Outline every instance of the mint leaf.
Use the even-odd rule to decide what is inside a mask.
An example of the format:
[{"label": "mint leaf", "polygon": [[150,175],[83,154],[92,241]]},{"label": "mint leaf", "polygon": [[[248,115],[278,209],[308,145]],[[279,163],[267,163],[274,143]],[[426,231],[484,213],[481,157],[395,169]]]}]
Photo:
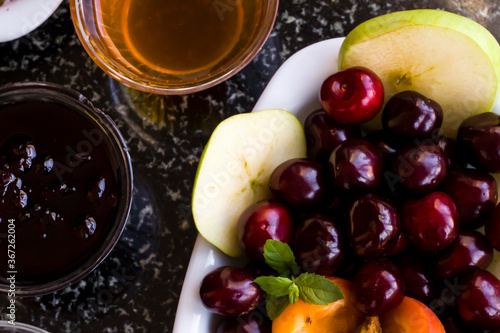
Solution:
[{"label": "mint leaf", "polygon": [[285,296],[280,297],[276,297],[269,294],[267,294],[266,297],[266,310],[268,315],[271,320],[273,320],[279,317],[285,310],[289,304],[289,298]]},{"label": "mint leaf", "polygon": [[340,288],[323,276],[317,275],[313,273],[304,273],[292,281],[299,287],[299,298],[303,301],[309,304],[326,305],[344,298]]},{"label": "mint leaf", "polygon": [[255,279],[254,282],[258,284],[263,291],[276,297],[288,296],[290,287],[294,283],[289,279],[284,277],[262,276]]},{"label": "mint leaf", "polygon": [[296,303],[299,297],[299,287],[294,283],[291,284],[289,288],[289,294],[288,292],[289,298],[289,300],[292,305]]},{"label": "mint leaf", "polygon": [[266,262],[269,266],[275,270],[282,276],[289,277],[292,275],[297,275],[299,272],[299,268],[295,261],[295,258],[293,253],[289,246],[285,243],[275,240],[268,239],[264,246],[264,257]]},{"label": "mint leaf", "polygon": [[326,305],[344,298],[340,288],[323,276],[317,275],[313,273],[304,273],[295,278],[300,272],[293,253],[288,245],[276,240],[267,240],[264,246],[264,257],[267,264],[281,275],[280,277],[264,276],[259,277],[254,280],[266,293],[266,310],[270,319],[273,320],[280,316],[289,304],[295,304],[300,299],[309,304]]}]

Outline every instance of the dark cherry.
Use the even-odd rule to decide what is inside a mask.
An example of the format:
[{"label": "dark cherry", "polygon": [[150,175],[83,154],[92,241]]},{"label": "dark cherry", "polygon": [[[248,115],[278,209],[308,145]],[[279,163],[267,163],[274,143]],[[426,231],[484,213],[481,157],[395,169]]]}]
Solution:
[{"label": "dark cherry", "polygon": [[488,239],[496,250],[500,252],[500,204],[495,207],[493,214],[490,217],[486,222],[485,227],[485,234]]},{"label": "dark cherry", "polygon": [[361,267],[354,277],[352,288],[352,301],[354,306],[360,311],[371,316],[379,315],[397,307],[403,301],[405,288],[403,279],[397,267],[388,259],[384,258],[369,262]]},{"label": "dark cherry", "polygon": [[359,139],[350,139],[343,142],[330,156],[329,163],[332,174],[334,185],[337,189],[367,192],[374,191],[380,184],[382,179],[383,165],[383,160],[380,151],[373,145],[366,141]]},{"label": "dark cherry", "polygon": [[391,203],[379,196],[372,194],[367,194],[358,198],[352,205],[349,211],[349,238],[351,246],[357,255],[370,259],[374,259],[389,254],[391,250],[395,247],[401,234],[400,222],[398,213]]},{"label": "dark cherry", "polygon": [[402,232],[401,232],[398,238],[397,242],[395,246],[388,254],[390,256],[396,255],[400,253],[405,250],[408,246],[408,242],[406,238],[404,236]]},{"label": "dark cherry", "polygon": [[325,198],[326,192],[325,176],[323,168],[320,164],[312,160],[296,158],[284,162],[277,166],[270,176],[269,185],[274,197],[294,208],[303,209],[308,209],[317,206],[323,202]]},{"label": "dark cherry", "polygon": [[343,256],[344,258],[342,263],[338,270],[335,274],[335,276],[346,279],[352,281],[355,275],[363,265],[369,261],[367,259],[357,256],[351,248],[347,246],[344,251]]},{"label": "dark cherry", "polygon": [[444,135],[440,135],[436,137],[435,136],[434,140],[437,146],[443,151],[446,161],[448,169],[452,168],[461,167],[465,166],[460,149],[460,146],[456,140],[451,138]]},{"label": "dark cherry", "polygon": [[493,247],[486,237],[478,231],[471,231],[461,230],[456,238],[450,246],[438,253],[435,259],[435,270],[438,276],[444,278],[450,278],[461,275],[467,274],[477,269],[485,269],[489,266],[493,259]]},{"label": "dark cherry", "polygon": [[44,154],[43,156],[40,156],[39,161],[36,166],[36,169],[37,173],[45,175],[49,175],[52,171],[54,167],[54,161],[52,157],[48,154]]},{"label": "dark cherry", "polygon": [[457,307],[462,320],[469,325],[476,328],[487,329],[496,329],[500,328],[500,281],[490,272],[483,270],[477,270],[463,279],[462,284],[465,288],[463,292],[457,297]]},{"label": "dark cherry", "polygon": [[498,148],[500,145],[500,118],[497,114],[490,112],[486,112],[468,118],[463,121],[459,128],[457,138],[463,150],[463,154],[465,155],[467,162],[471,164],[477,168],[486,170],[489,172],[500,172],[500,151]]},{"label": "dark cherry", "polygon": [[442,192],[434,192],[421,199],[411,200],[405,202],[400,211],[403,233],[407,240],[417,248],[423,251],[437,251],[443,249],[452,243],[458,234],[459,226],[459,218],[455,205],[450,197],[446,194]]},{"label": "dark cherry", "polygon": [[78,231],[78,236],[83,239],[87,239],[92,237],[95,233],[97,227],[97,223],[95,219],[92,217],[87,215],[86,217],[79,221],[76,227],[77,227]]},{"label": "dark cherry", "polygon": [[386,132],[382,130],[378,130],[367,134],[363,139],[371,143],[378,148],[384,158],[388,157],[395,153],[399,147],[398,143],[391,139]]},{"label": "dark cherry", "polygon": [[13,172],[18,176],[27,172],[32,168],[33,162],[37,155],[36,149],[33,144],[32,139],[28,135],[22,134],[16,134],[8,138],[2,149],[2,153],[6,154],[6,159],[11,161],[8,166],[9,171]]},{"label": "dark cherry", "polygon": [[239,317],[233,318],[229,317],[222,320],[217,327],[216,333],[272,333],[272,321],[264,315],[262,313],[254,311],[247,315]]},{"label": "dark cherry", "polygon": [[[446,333],[485,333],[482,329],[475,329],[465,324],[462,320],[455,306],[448,306],[440,313],[439,318],[444,328]],[[492,331],[488,333],[493,333]]]},{"label": "dark cherry", "polygon": [[368,121],[377,115],[381,109],[384,102],[384,89],[383,84],[377,74],[365,67],[356,66],[338,72],[328,77],[323,83],[320,90],[320,102],[322,107],[329,116],[338,121],[347,124],[357,124]]},{"label": "dark cherry", "polygon": [[23,134],[14,134],[8,138],[2,148],[2,153],[6,154],[6,156],[11,158],[11,159],[15,156],[22,156],[33,160],[36,156],[36,150],[33,145],[33,140],[29,135]]},{"label": "dark cherry", "polygon": [[423,303],[427,303],[437,298],[439,292],[440,283],[436,280],[430,266],[426,264],[426,258],[421,254],[414,252],[407,252],[397,256],[396,263],[405,281],[405,295],[416,299]]},{"label": "dark cherry", "polygon": [[336,272],[343,260],[345,242],[338,227],[336,222],[332,219],[321,214],[314,214],[304,219],[299,225],[296,231],[294,251],[298,264],[307,272],[313,272],[322,275],[331,275]]},{"label": "dark cherry", "polygon": [[443,191],[451,197],[457,208],[460,220],[460,226],[466,228],[470,228],[474,229],[483,225],[486,219],[492,214],[498,199],[497,186],[496,180],[489,174],[475,170],[464,170],[460,171],[450,171],[444,184]]},{"label": "dark cherry", "polygon": [[391,135],[405,140],[422,139],[437,134],[443,122],[443,112],[441,106],[436,102],[415,91],[403,91],[391,97],[384,108],[382,115],[382,122],[384,130]]},{"label": "dark cherry", "polygon": [[277,272],[264,262],[260,260],[250,260],[244,267],[245,270],[249,272],[256,277],[265,276],[277,276]]},{"label": "dark cherry", "polygon": [[318,212],[320,212],[330,216],[344,218],[346,213],[346,207],[348,207],[353,200],[347,196],[333,196],[331,195],[324,207]]},{"label": "dark cherry", "polygon": [[251,205],[243,211],[238,221],[237,232],[243,248],[247,255],[252,259],[264,260],[263,255],[263,247],[268,239],[278,240],[291,245],[294,234],[293,216],[285,206],[279,202],[274,200],[264,200]]},{"label": "dark cherry", "polygon": [[320,109],[313,112],[306,118],[304,125],[304,131],[306,136],[308,157],[317,161],[325,165],[331,153],[335,149],[344,141],[348,139],[361,137],[361,131],[359,125],[349,125],[338,122],[331,118],[324,110]]},{"label": "dark cherry", "polygon": [[89,181],[88,186],[88,190],[87,197],[90,202],[98,207],[115,207],[117,200],[115,193],[110,193],[108,188],[109,180],[102,176],[93,178]]},{"label": "dark cherry", "polygon": [[218,268],[206,275],[202,281],[200,289],[200,296],[203,303],[210,311],[224,316],[235,317],[243,315],[252,311],[260,304],[264,297],[264,293],[257,284],[253,282],[255,277],[243,269],[236,267],[224,266]]},{"label": "dark cherry", "polygon": [[395,188],[400,183],[407,190],[415,194],[427,194],[439,188],[445,179],[447,172],[447,166],[446,159],[441,149],[434,144],[430,143],[424,143],[422,144],[411,144],[396,152],[392,159],[392,172],[395,174],[393,179],[389,178]]}]

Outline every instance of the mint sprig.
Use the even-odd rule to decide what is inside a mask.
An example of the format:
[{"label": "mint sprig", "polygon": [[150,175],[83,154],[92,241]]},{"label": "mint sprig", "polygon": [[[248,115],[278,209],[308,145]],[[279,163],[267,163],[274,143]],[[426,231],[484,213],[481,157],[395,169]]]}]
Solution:
[{"label": "mint sprig", "polygon": [[295,260],[295,256],[289,246],[285,243],[275,240],[268,239],[264,246],[264,258],[267,264],[273,269],[278,272],[281,276],[288,277],[292,275],[297,275],[299,272],[299,268]]},{"label": "mint sprig", "polygon": [[303,273],[293,281],[299,288],[299,298],[303,301],[309,304],[326,305],[344,298],[340,288],[332,282],[324,277],[313,273]]},{"label": "mint sprig", "polygon": [[288,245],[276,240],[267,240],[264,246],[264,256],[266,263],[280,274],[278,277],[268,276],[259,277],[254,280],[262,289],[266,294],[266,310],[270,319],[273,320],[280,316],[290,303],[295,304],[299,299],[309,304],[326,305],[337,301],[344,298],[340,288],[323,276],[312,273],[303,273],[299,275],[300,271],[299,267],[296,262],[293,252]]},{"label": "mint sprig", "polygon": [[288,296],[290,287],[293,285],[293,281],[288,278],[283,277],[261,276],[254,280],[261,288],[266,293],[276,297]]},{"label": "mint sprig", "polygon": [[266,310],[270,319],[273,320],[283,313],[286,309],[289,304],[289,300],[287,296],[277,297],[273,296],[270,294],[266,294]]}]

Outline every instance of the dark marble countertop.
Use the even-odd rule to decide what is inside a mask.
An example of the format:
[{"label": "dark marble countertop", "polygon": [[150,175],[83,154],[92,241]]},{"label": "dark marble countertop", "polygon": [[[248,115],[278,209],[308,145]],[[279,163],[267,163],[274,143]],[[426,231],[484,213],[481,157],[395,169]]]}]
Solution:
[{"label": "dark marble countertop", "polygon": [[[429,8],[444,9],[470,17],[485,26],[499,39],[500,35],[500,1],[492,0],[283,0],[280,5],[276,24],[269,39],[257,57],[242,71],[227,81],[203,92],[185,96],[160,96],[147,94],[126,88],[108,76],[94,64],[81,45],[74,31],[70,16],[68,1],[64,2],[50,19],[29,35],[11,42],[0,44],[0,84],[22,81],[49,81],[65,85],[82,93],[116,121],[128,143],[133,161],[135,190],[131,217],[122,237],[113,251],[99,267],[79,283],[55,293],[36,298],[18,299],[16,320],[46,329],[50,332],[171,332],[182,284],[197,233],[190,211],[190,200],[194,176],[203,147],[216,125],[230,115],[250,111],[269,80],[283,62],[293,53],[314,42],[345,35],[359,23],[374,16],[403,9]],[[3,294],[0,298],[0,317],[6,319],[5,306],[8,300]]]}]

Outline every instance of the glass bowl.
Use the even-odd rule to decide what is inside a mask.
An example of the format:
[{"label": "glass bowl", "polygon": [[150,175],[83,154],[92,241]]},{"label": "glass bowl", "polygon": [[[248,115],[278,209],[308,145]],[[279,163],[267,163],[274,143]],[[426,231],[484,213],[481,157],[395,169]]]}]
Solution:
[{"label": "glass bowl", "polygon": [[[34,296],[49,293],[63,288],[82,279],[103,261],[117,242],[125,226],[131,208],[133,179],[131,161],[126,143],[117,127],[109,116],[93,106],[91,102],[79,93],[59,85],[41,82],[33,83],[27,82],[10,84],[0,87],[0,119],[13,119],[5,129],[13,133],[6,135],[5,140],[14,133],[26,133],[26,113],[18,118],[20,107],[32,112],[25,105],[44,105],[48,107],[35,109],[42,116],[31,119],[31,130],[35,129],[39,144],[44,141],[41,151],[37,152],[37,159],[47,153],[53,154],[52,176],[38,176],[29,187],[36,199],[32,202],[29,194],[22,212],[9,210],[11,205],[4,206],[12,217],[19,216],[19,225],[14,221],[17,239],[13,248],[18,265],[11,268],[17,269],[24,269],[19,262],[22,244],[31,243],[33,236],[20,242],[22,235],[33,233],[37,237],[42,237],[38,244],[44,245],[45,236],[53,241],[51,247],[28,249],[37,251],[38,258],[48,258],[45,265],[50,265],[52,260],[61,260],[54,269],[38,274],[39,270],[48,269],[28,255],[30,266],[24,282],[19,274],[16,279],[15,292],[16,296]],[[83,190],[65,198],[66,192],[61,191],[56,199],[71,205],[77,200],[85,200],[85,211],[80,204],[69,208],[60,205],[61,218],[54,218],[50,225],[44,219],[44,211],[56,216],[50,202],[50,192],[46,197],[33,189],[55,183],[57,187],[66,182],[67,177],[72,180],[72,184],[67,184],[68,188],[72,186]],[[89,177],[105,177],[112,177],[113,181],[106,180],[99,195],[106,196],[106,207],[112,207],[103,212],[101,204],[105,201],[94,201],[93,206],[88,205]],[[11,286],[9,267],[3,262],[0,274],[0,292],[9,293]],[[80,144],[89,146],[88,159],[77,164],[71,164],[72,159],[80,153]],[[43,160],[34,160],[32,169],[24,176],[28,181],[41,172],[39,168]],[[93,209],[91,215],[97,219],[87,225],[89,215],[83,218],[83,224],[75,224],[76,213],[86,215],[89,209]],[[70,170],[63,180],[55,166],[65,170],[63,165]],[[0,245],[6,249],[9,242],[6,235],[0,239]],[[72,254],[63,253],[59,258],[51,258],[50,253],[58,254],[65,250]],[[33,206],[40,203],[39,215],[35,215]],[[81,227],[94,228],[90,234],[84,234],[88,229],[74,229]],[[82,248],[78,248],[74,240],[82,239]],[[58,144],[56,151],[50,151],[58,140],[62,141]],[[38,220],[37,224],[23,224]],[[58,132],[50,136],[55,127]],[[70,146],[75,148],[70,156]],[[111,194],[105,190],[113,187]],[[42,224],[48,229],[39,229]],[[70,213],[63,214],[65,208]],[[70,234],[65,230],[75,230]],[[33,220],[28,213],[37,218]],[[11,126],[18,126],[15,131]],[[83,135],[89,140],[82,140]]]},{"label": "glass bowl", "polygon": [[29,325],[17,322],[15,322],[15,325],[9,324],[8,321],[1,321],[0,319],[0,333],[48,333],[48,332],[42,329]]},{"label": "glass bowl", "polygon": [[[150,35],[171,31],[154,25],[155,30],[139,35],[138,40],[134,45],[132,24],[134,11],[129,9],[134,0],[126,0],[118,6],[112,1],[94,0],[70,0],[71,15],[78,37],[89,55],[106,73],[126,86],[151,93],[174,95],[191,93],[206,89],[230,78],[250,62],[257,54],[267,39],[272,29],[278,9],[278,0],[259,0],[251,1],[229,0],[199,0],[198,3],[203,2],[210,8],[216,6],[222,22],[226,23],[224,15],[233,11],[240,13],[242,23],[237,25],[237,32],[227,44],[227,49],[219,54],[209,63],[203,63],[205,67],[197,67],[197,71],[192,67],[173,67],[173,61],[162,66],[156,64],[162,61],[160,55],[156,55],[155,61],[146,59],[145,52],[138,51],[142,39],[147,39]],[[156,44],[159,49],[165,40],[165,34],[151,41],[150,49]],[[198,7],[177,1],[177,6],[184,6],[182,13],[187,13]],[[177,41],[178,45],[190,38],[179,37]],[[138,19],[147,22],[145,16],[149,16],[145,14]],[[191,47],[186,45],[186,53],[190,53]],[[177,61],[183,61],[181,56],[177,56]],[[203,54],[203,51],[196,53],[193,49],[193,54]],[[175,37],[169,36],[173,43]],[[157,16],[161,14],[154,13],[150,15]],[[159,6],[156,11],[162,10]],[[187,26],[191,24],[188,19]],[[163,22],[168,20],[163,17]]]}]

